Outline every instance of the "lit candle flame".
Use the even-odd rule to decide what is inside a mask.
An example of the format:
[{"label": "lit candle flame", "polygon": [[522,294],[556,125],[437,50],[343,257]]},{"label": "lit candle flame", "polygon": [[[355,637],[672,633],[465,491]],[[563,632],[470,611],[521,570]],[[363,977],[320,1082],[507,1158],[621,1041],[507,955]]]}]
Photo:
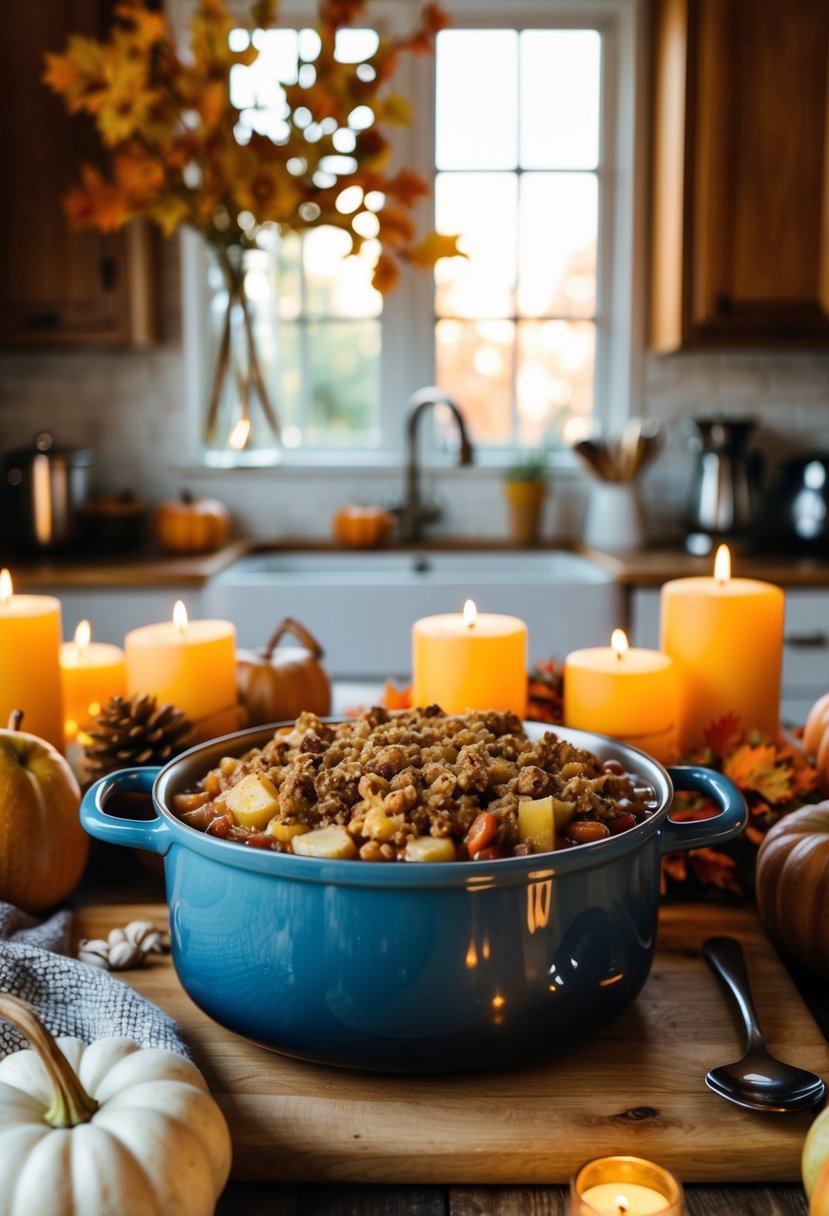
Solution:
[{"label": "lit candle flame", "polygon": [[471,629],[475,626],[478,614],[474,600],[469,599],[465,601],[463,611],[463,618],[464,624],[467,629]]},{"label": "lit candle flame", "polygon": [[79,657],[88,647],[91,640],[91,625],[89,621],[85,619],[79,622],[74,635],[74,643]]},{"label": "lit candle flame", "polygon": [[173,623],[175,627],[181,635],[186,634],[188,626],[188,616],[186,607],[183,601],[179,600],[175,602],[173,610]]},{"label": "lit candle flame", "polygon": [[616,1197],[614,1201],[617,1208],[617,1216],[624,1216],[628,1211],[628,1201],[627,1197],[621,1195]]},{"label": "lit candle flame", "polygon": [[729,582],[731,575],[731,561],[730,552],[727,545],[723,544],[718,547],[715,558],[714,571],[714,578],[720,585],[724,585]]},{"label": "lit candle flame", "polygon": [[5,568],[0,571],[0,606],[6,606],[10,601],[13,594],[13,588],[12,579],[9,570]]},{"label": "lit candle flame", "polygon": [[611,646],[617,659],[621,661],[627,653],[629,649],[629,645],[627,637],[624,631],[620,629],[613,630],[611,638]]}]

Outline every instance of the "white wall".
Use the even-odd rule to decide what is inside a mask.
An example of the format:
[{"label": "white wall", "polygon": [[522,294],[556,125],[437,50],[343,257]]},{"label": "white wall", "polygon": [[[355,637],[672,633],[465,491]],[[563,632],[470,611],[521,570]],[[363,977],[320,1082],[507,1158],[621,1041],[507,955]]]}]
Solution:
[{"label": "white wall", "polygon": [[[319,474],[287,469],[222,471],[190,468],[183,459],[188,433],[184,416],[176,244],[165,251],[163,270],[163,342],[150,351],[68,350],[0,351],[0,451],[28,443],[39,430],[50,429],[61,443],[95,448],[97,489],[116,492],[129,486],[152,503],[187,485],[195,491],[215,493],[233,509],[240,532],[263,538],[329,536],[331,515],[345,501],[391,503],[400,497],[402,471],[329,469]],[[641,413],[662,419],[668,435],[666,448],[644,478],[643,490],[652,538],[677,536],[690,483],[692,459],[682,427],[683,419],[720,410],[736,415],[751,413],[762,425],[761,442],[773,464],[796,450],[829,447],[829,353],[736,352],[647,357]],[[445,505],[445,518],[435,531],[457,536],[505,536],[507,523],[499,476],[479,469],[444,470],[432,481],[436,497]],[[585,480],[582,474],[563,472],[555,475],[545,534],[577,539],[583,515]]]}]

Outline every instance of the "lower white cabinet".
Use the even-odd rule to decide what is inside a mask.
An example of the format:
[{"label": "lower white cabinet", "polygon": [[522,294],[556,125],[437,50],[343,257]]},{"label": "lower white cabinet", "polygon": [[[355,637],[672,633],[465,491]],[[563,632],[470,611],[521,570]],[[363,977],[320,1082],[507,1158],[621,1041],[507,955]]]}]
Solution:
[{"label": "lower white cabinet", "polygon": [[78,623],[85,618],[91,622],[93,640],[121,645],[127,632],[140,626],[170,620],[175,602],[180,598],[185,603],[190,619],[201,615],[201,589],[192,587],[123,587],[112,589],[96,588],[58,588],[44,592],[55,596],[61,601],[63,638],[71,641]]},{"label": "lower white cabinet", "polygon": [[[782,718],[785,723],[797,725],[802,724],[808,711],[818,696],[829,691],[829,588],[785,588],[785,614],[782,689]],[[659,588],[632,589],[629,618],[632,643],[637,646],[659,647]],[[761,665],[765,657],[758,652],[756,661]]]}]

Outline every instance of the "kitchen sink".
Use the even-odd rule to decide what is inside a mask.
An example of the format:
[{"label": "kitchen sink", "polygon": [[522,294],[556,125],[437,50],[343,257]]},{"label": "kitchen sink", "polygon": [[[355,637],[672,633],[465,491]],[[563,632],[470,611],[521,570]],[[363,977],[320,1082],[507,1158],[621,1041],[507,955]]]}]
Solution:
[{"label": "kitchen sink", "polygon": [[337,678],[406,678],[410,671],[411,631],[414,620],[429,614],[461,611],[465,599],[472,598],[482,612],[508,613],[521,617],[528,625],[530,659],[561,658],[573,648],[607,643],[614,628],[623,623],[623,594],[607,571],[581,555],[559,551],[517,550],[378,552],[267,551],[246,556],[209,581],[201,603],[205,615],[234,620],[240,646],[261,647],[276,624],[286,615],[301,621],[323,645],[327,669]]}]

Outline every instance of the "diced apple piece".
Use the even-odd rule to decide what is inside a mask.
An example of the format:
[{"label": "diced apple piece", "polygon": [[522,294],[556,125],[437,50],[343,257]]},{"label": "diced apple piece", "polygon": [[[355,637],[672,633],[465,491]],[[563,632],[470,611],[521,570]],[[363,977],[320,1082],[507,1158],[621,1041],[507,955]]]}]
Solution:
[{"label": "diced apple piece", "polygon": [[534,851],[539,852],[552,851],[555,843],[555,823],[553,798],[548,796],[543,798],[531,800],[519,800],[518,809],[518,826],[520,839],[532,845]]},{"label": "diced apple piece", "polygon": [[237,824],[258,831],[266,827],[279,808],[278,799],[278,792],[272,781],[263,773],[249,773],[227,792],[225,804]]},{"label": "diced apple piece", "polygon": [[284,823],[277,818],[273,818],[267,825],[268,832],[281,842],[286,842],[295,838],[296,836],[308,833],[311,829],[307,824],[301,823]]},{"label": "diced apple piece", "polygon": [[295,855],[331,859],[355,859],[358,855],[356,845],[344,827],[337,825],[331,825],[295,836],[292,841],[292,848]]},{"label": "diced apple piece", "polygon": [[568,826],[575,816],[576,808],[576,804],[568,801],[562,800],[552,797],[553,813],[556,833],[559,834]]},{"label": "diced apple piece", "polygon": [[443,837],[420,836],[411,838],[407,843],[405,850],[405,860],[416,862],[443,862],[455,860],[456,854],[455,846],[451,838]]},{"label": "diced apple piece", "polygon": [[402,814],[390,815],[380,806],[374,806],[366,814],[363,822],[362,835],[368,838],[381,842],[388,841],[403,824],[404,818]]}]

